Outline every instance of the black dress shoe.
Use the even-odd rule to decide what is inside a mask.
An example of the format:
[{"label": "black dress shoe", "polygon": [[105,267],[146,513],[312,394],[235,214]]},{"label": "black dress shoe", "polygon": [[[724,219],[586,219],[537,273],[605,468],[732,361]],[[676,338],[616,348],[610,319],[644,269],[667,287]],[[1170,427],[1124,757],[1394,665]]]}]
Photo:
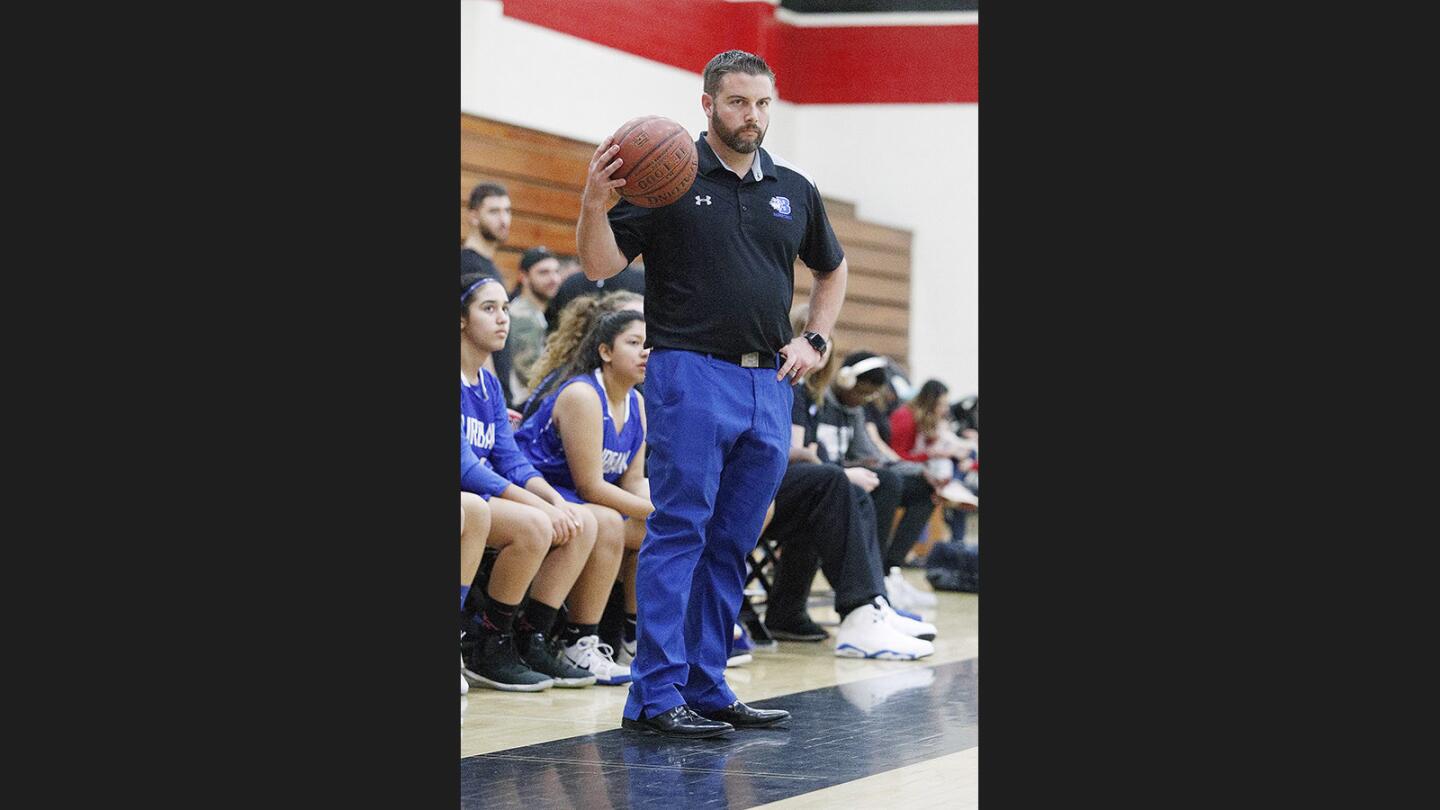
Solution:
[{"label": "black dress shoe", "polygon": [[634,720],[627,718],[622,719],[622,728],[630,730],[676,737],[693,738],[706,738],[733,731],[734,727],[728,722],[707,719],[697,714],[686,705],[683,704],[652,718],[645,718]]},{"label": "black dress shoe", "polygon": [[754,709],[738,700],[730,706],[722,709],[703,713],[704,717],[728,723],[737,728],[758,728],[772,726],[789,719],[791,714],[785,710],[774,710]]}]

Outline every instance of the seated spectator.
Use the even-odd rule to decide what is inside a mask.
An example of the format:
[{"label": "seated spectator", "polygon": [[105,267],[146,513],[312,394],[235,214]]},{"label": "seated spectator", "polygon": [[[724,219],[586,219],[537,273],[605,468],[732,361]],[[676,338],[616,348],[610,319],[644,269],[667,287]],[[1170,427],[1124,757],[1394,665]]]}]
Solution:
[{"label": "seated spectator", "polygon": [[548,323],[547,330],[553,333],[558,326],[561,311],[575,299],[586,296],[596,296],[619,290],[628,291],[643,297],[645,290],[643,257],[638,257],[618,274],[609,278],[596,281],[589,280],[583,273],[575,273],[562,282],[548,305],[545,313]]},{"label": "seated spectator", "polygon": [[974,440],[957,435],[948,424],[950,409],[947,386],[934,378],[925,382],[912,400],[891,413],[891,448],[904,459],[927,464],[926,475],[938,492],[947,499],[971,506],[972,493],[945,486],[955,477],[958,467],[962,477],[976,465],[977,445]]},{"label": "seated spectator", "polygon": [[[875,509],[877,537],[882,538],[882,564],[886,570],[900,567],[919,537],[934,510],[934,490],[924,475],[923,465],[889,458],[889,448],[883,449],[872,440],[863,412],[863,404],[878,395],[886,379],[888,359],[863,351],[849,354],[829,386],[806,384],[804,397],[795,398],[794,423],[804,428],[804,444],[816,443],[820,458],[848,466],[862,466],[875,472],[880,484],[870,493]],[[897,524],[894,517],[903,506],[904,513]]]},{"label": "seated spectator", "polygon": [[[765,626],[775,638],[798,641],[821,641],[829,636],[805,612],[809,591],[817,568],[823,571],[835,594],[835,608],[841,619],[835,650],[836,656],[916,659],[933,653],[934,626],[895,612],[888,601],[880,567],[880,549],[869,492],[879,486],[878,476],[869,469],[822,462],[815,443],[806,444],[804,424],[792,424],[791,459],[761,533],[777,542],[780,553],[766,611]],[[799,413],[806,413],[807,385],[822,390],[835,369],[832,351],[827,350],[823,365],[796,383],[795,396]],[[791,315],[801,330],[808,319],[808,307],[803,306]]]},{"label": "seated spectator", "polygon": [[[461,278],[460,354],[461,360],[460,406],[462,438],[480,463],[470,464],[462,483],[487,500],[490,513],[490,545],[521,543],[527,548],[537,542],[549,549],[529,583],[509,569],[491,575],[484,601],[471,592],[469,621],[462,618],[465,635],[460,641],[466,674],[474,684],[505,690],[533,691],[550,685],[575,687],[593,684],[596,676],[567,662],[549,635],[560,607],[573,587],[585,591],[605,573],[587,565],[598,542],[596,517],[563,499],[516,447],[497,377],[483,366],[490,354],[504,345],[508,332],[508,298],[500,282],[478,273]],[[619,549],[602,549],[602,554],[618,559]],[[522,613],[519,606],[528,584],[529,597]]]},{"label": "seated spectator", "polygon": [[951,408],[951,416],[956,432],[963,436],[967,435],[968,430],[978,432],[978,394],[971,394],[956,401]]},{"label": "seated spectator", "polygon": [[[603,313],[598,306],[571,308],[550,345],[554,348],[571,345],[571,331],[584,335],[577,348],[564,356],[546,357],[545,367],[553,369],[535,392],[532,409],[516,436],[518,447],[565,499],[594,513],[601,543],[627,552],[626,598],[632,610],[635,603],[633,558],[645,536],[645,520],[653,510],[645,470],[645,400],[633,387],[644,379],[647,356],[644,315],[629,309]],[[615,663],[613,647],[598,640],[598,626],[622,561],[618,553],[605,581],[596,577],[594,593],[573,594],[569,605],[572,618],[563,638],[565,656],[571,663],[595,673],[600,684],[629,682],[629,667]]]},{"label": "seated spectator", "polygon": [[[863,406],[868,431],[874,443],[883,450],[889,447],[890,431],[889,415],[900,405],[902,400],[895,387],[897,382],[903,383],[901,372],[892,360],[886,367],[886,381],[878,394]],[[893,456],[892,460],[897,460],[899,456]]]},{"label": "seated spectator", "polygon": [[[466,217],[468,232],[460,250],[460,276],[478,272],[503,283],[502,274],[494,262],[499,246],[508,239],[512,220],[512,206],[506,188],[498,183],[482,182],[473,188],[468,200]],[[512,361],[508,349],[503,348],[493,353],[486,363],[487,368],[497,374],[506,404],[515,402],[509,387],[512,374]]]},{"label": "seated spectator", "polygon": [[570,277],[581,271],[581,265],[578,257],[570,254],[559,254],[557,258],[559,259],[560,265],[558,276],[561,284]]},{"label": "seated spectator", "polygon": [[528,397],[532,386],[527,373],[543,348],[547,333],[547,321],[544,312],[559,286],[559,259],[546,248],[541,246],[524,251],[520,260],[517,290],[512,292],[510,306],[510,332],[506,343],[513,365],[509,403],[514,404],[523,403]]}]

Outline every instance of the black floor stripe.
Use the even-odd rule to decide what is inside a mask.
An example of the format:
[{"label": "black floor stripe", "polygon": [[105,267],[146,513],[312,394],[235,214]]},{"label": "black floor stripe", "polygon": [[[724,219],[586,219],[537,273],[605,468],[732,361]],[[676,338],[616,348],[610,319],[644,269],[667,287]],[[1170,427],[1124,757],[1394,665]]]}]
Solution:
[{"label": "black floor stripe", "polygon": [[739,731],[724,737],[690,741],[612,730],[465,758],[460,761],[462,807],[539,809],[549,807],[622,808],[748,808],[899,768],[971,748],[978,744],[978,658],[933,666],[919,664],[894,674],[757,701],[755,707],[788,709],[794,715],[789,728]]}]

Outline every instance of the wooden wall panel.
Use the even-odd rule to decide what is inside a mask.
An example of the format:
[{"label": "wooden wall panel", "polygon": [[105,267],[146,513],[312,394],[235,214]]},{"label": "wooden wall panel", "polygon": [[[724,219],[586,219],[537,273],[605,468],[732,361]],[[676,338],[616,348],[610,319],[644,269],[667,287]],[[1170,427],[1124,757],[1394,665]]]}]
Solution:
[{"label": "wooden wall panel", "polygon": [[[909,309],[909,294],[908,279],[898,281],[891,277],[873,275],[863,270],[850,268],[847,286],[846,300],[861,300],[873,303],[885,303]],[[797,261],[795,277],[795,287],[797,295],[803,292],[808,295],[813,286],[813,276],[807,267]]]},{"label": "wooden wall panel", "polygon": [[572,221],[578,220],[580,209],[580,195],[576,191],[544,185],[521,179],[501,178],[496,175],[461,169],[460,202],[462,208],[468,205],[470,191],[481,182],[498,182],[505,187],[511,196],[512,206],[515,212],[537,214]]},{"label": "wooden wall panel", "polygon": [[[460,241],[469,232],[464,210],[470,190],[481,181],[499,182],[509,190],[514,210],[510,237],[497,253],[496,262],[509,287],[516,282],[520,252],[539,243],[561,253],[576,253],[574,225],[579,215],[579,200],[589,162],[597,145],[500,122],[461,114]],[[844,352],[863,349],[889,355],[907,365],[911,232],[857,219],[855,203],[826,198],[827,212],[850,266],[846,301],[836,325],[837,347]],[[809,268],[796,261],[796,302],[805,302],[814,284]]]}]

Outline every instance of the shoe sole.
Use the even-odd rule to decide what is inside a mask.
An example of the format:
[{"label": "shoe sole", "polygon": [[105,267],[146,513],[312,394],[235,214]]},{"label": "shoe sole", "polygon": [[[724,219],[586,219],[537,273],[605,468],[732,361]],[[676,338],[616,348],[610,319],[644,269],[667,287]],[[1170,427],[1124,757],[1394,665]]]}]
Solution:
[{"label": "shoe sole", "polygon": [[481,686],[501,691],[530,692],[545,691],[556,684],[552,678],[533,684],[513,684],[492,680],[465,669],[463,674],[470,682],[472,686]]},{"label": "shoe sole", "polygon": [[753,656],[747,653],[739,655],[733,656],[727,660],[727,667],[737,667],[749,663],[753,660]]},{"label": "shoe sole", "polygon": [[738,730],[744,730],[770,728],[783,728],[787,727],[792,717],[785,717],[770,721],[734,726]]},{"label": "shoe sole", "polygon": [[638,733],[675,738],[696,739],[707,738],[729,733],[735,729],[727,728],[695,733],[683,733],[665,732],[654,728],[638,720],[632,720],[625,717],[622,721],[622,729]]},{"label": "shoe sole", "polygon": [[792,641],[807,642],[818,642],[823,641],[829,638],[829,634],[822,632],[818,634],[806,634],[789,632],[772,628],[767,628],[772,636],[777,639]]},{"label": "shoe sole", "polygon": [[595,684],[597,680],[595,676],[591,676],[580,678],[560,678],[551,676],[555,686],[559,688],[581,688]]},{"label": "shoe sole", "polygon": [[868,652],[849,644],[842,644],[836,648],[835,653],[836,657],[843,657],[888,660],[916,660],[931,655],[934,651],[922,653],[908,653],[884,649],[872,652]]}]

